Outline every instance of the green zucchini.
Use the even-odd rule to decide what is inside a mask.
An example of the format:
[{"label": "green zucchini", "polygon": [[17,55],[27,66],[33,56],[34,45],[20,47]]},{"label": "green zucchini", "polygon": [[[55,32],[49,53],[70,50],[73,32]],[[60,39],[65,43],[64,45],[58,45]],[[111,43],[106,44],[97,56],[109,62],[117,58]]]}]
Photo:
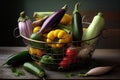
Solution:
[{"label": "green zucchini", "polygon": [[[39,34],[37,33],[32,33],[30,37],[30,39],[40,41],[45,41],[43,39],[45,38],[43,36],[39,36]],[[32,47],[39,48],[40,49],[45,47],[44,43],[40,43],[32,41],[30,41],[31,48]]]},{"label": "green zucchini", "polygon": [[19,64],[23,63],[27,61],[31,61],[32,59],[29,53],[29,51],[22,51],[20,52],[19,52],[8,57],[8,58],[4,64],[3,65],[5,64],[10,65],[14,65],[12,66],[17,65],[21,65]]},{"label": "green zucchini", "polygon": [[82,18],[80,13],[79,12],[78,7],[79,3],[76,3],[75,6],[72,16],[72,31],[73,41],[73,45],[78,46],[80,46],[82,38],[83,33],[82,24]]},{"label": "green zucchini", "polygon": [[92,46],[96,45],[97,42],[99,37],[98,37],[100,34],[103,28],[105,23],[103,15],[104,14],[100,12],[95,16],[94,17],[91,23],[86,30],[83,35],[82,39],[83,43],[82,41],[82,46],[88,45],[92,45],[90,46],[94,45]]},{"label": "green zucchini", "polygon": [[70,34],[71,32],[71,27],[70,26],[66,26],[61,24],[59,24],[57,25],[56,26],[54,29],[61,29],[65,31]]},{"label": "green zucchini", "polygon": [[23,67],[24,69],[32,74],[33,74],[41,78],[44,78],[45,74],[45,71],[39,66],[38,65],[31,62],[25,62],[23,65]]}]

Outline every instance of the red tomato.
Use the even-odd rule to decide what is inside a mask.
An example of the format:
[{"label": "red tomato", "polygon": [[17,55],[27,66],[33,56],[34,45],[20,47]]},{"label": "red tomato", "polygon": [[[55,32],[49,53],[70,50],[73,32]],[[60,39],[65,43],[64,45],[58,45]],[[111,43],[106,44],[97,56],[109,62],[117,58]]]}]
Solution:
[{"label": "red tomato", "polygon": [[70,64],[72,62],[72,58],[66,56],[66,57],[63,58],[63,61],[65,61]]},{"label": "red tomato", "polygon": [[60,67],[61,67],[65,68],[69,66],[69,63],[65,60],[64,60],[59,63]]},{"label": "red tomato", "polygon": [[68,48],[66,51],[66,56],[71,57],[77,56],[76,55],[76,49],[74,48]]}]

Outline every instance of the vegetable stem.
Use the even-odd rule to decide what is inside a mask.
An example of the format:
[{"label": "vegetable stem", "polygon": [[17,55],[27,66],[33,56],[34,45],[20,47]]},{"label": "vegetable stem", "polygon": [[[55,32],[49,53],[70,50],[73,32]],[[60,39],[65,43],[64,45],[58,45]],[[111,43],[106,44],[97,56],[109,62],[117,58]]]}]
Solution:
[{"label": "vegetable stem", "polygon": [[73,13],[73,14],[77,12],[79,12],[78,9],[78,5],[79,7],[80,3],[76,3],[75,6]]},{"label": "vegetable stem", "polygon": [[23,22],[28,19],[29,19],[28,16],[27,17],[24,11],[23,10],[20,14],[20,17],[18,18],[18,22]]},{"label": "vegetable stem", "polygon": [[67,4],[66,4],[61,8],[64,9],[66,10],[67,8]]},{"label": "vegetable stem", "polygon": [[81,77],[86,77],[87,75],[88,74],[80,73],[77,75]]},{"label": "vegetable stem", "polygon": [[97,15],[101,17],[103,17],[103,13],[99,12]]}]

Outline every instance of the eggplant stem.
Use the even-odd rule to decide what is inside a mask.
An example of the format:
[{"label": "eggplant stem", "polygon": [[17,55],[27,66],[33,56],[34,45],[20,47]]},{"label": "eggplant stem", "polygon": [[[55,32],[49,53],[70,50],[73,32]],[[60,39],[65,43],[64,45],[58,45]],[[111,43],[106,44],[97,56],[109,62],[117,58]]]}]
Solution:
[{"label": "eggplant stem", "polygon": [[77,12],[79,12],[78,9],[78,7],[80,4],[78,1],[75,5],[74,9],[73,14]]},{"label": "eggplant stem", "polygon": [[67,4],[66,4],[61,8],[64,9],[66,10],[67,8]]},{"label": "eggplant stem", "polygon": [[21,11],[23,12],[20,12],[20,15],[18,19],[18,22],[23,22],[28,19],[29,19],[27,15],[26,17],[25,11]]}]

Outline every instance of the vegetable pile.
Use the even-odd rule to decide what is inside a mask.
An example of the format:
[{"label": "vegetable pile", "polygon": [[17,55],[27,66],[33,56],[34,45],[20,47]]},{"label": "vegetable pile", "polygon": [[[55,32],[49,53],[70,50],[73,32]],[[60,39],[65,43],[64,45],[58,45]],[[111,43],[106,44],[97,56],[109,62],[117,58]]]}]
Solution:
[{"label": "vegetable pile", "polygon": [[[104,24],[104,20],[103,13],[99,12],[98,13],[98,14],[94,16],[93,20],[86,30],[83,29],[85,29],[82,24],[82,16],[79,10],[79,3],[76,3],[73,10],[71,16],[68,12],[67,14],[68,7],[69,6],[65,5],[61,8],[53,12],[35,12],[33,16],[35,20],[31,23],[30,22],[28,26],[27,23],[26,23],[29,18],[25,15],[25,12],[21,12],[18,21],[19,21],[18,24],[22,24],[19,22],[23,21],[27,25],[21,26],[25,28],[19,28],[21,36],[28,40],[30,45],[29,52],[33,59],[39,61],[42,65],[46,64],[47,66],[52,65],[55,67],[59,68],[58,69],[62,68],[66,69],[70,67],[71,65],[82,62],[83,58],[88,58],[91,52],[94,50],[96,44],[99,37],[101,31],[102,31]],[[86,53],[83,48],[87,48],[87,49]],[[84,55],[88,56],[88,57],[81,57]],[[55,65],[53,64],[57,64],[57,66]],[[32,34],[31,32],[32,30]],[[23,33],[24,31],[24,35]],[[31,34],[28,34],[29,33]]]},{"label": "vegetable pile", "polygon": [[[28,61],[33,60],[37,61],[36,60],[41,64],[45,64],[52,65],[58,69],[64,68],[65,69],[69,68],[71,66],[76,63],[79,64],[81,63],[83,58],[86,59],[89,57],[90,53],[94,50],[96,44],[99,38],[99,36],[104,26],[104,19],[103,14],[102,12],[98,12],[98,14],[93,17],[93,21],[91,23],[88,27],[89,28],[84,28],[82,24],[82,17],[79,10],[79,3],[76,3],[73,11],[72,15],[68,14],[67,11],[68,6],[66,5],[54,12],[35,12],[33,16],[36,19],[33,21],[31,21],[29,17],[25,14],[25,11],[22,11],[18,20],[18,26],[20,35],[25,39],[26,39],[30,46],[28,50],[29,51],[24,51],[17,54],[11,57],[7,60],[5,64],[10,65],[15,65],[20,63],[18,62],[22,62],[24,63],[23,66],[26,71],[31,72],[31,73],[36,75],[39,77],[43,77],[45,74],[44,70],[30,62]],[[100,74],[99,72],[98,75],[101,74],[102,74],[102,68],[106,69],[104,67],[100,67],[101,71],[101,73],[99,69]],[[91,71],[90,71],[84,75],[91,75]],[[104,73],[109,71],[109,69],[105,71],[103,71]],[[88,56],[88,57],[82,57],[84,56]],[[95,72],[96,76],[97,75],[96,73],[98,72]],[[92,72],[93,74],[93,69]]]}]

